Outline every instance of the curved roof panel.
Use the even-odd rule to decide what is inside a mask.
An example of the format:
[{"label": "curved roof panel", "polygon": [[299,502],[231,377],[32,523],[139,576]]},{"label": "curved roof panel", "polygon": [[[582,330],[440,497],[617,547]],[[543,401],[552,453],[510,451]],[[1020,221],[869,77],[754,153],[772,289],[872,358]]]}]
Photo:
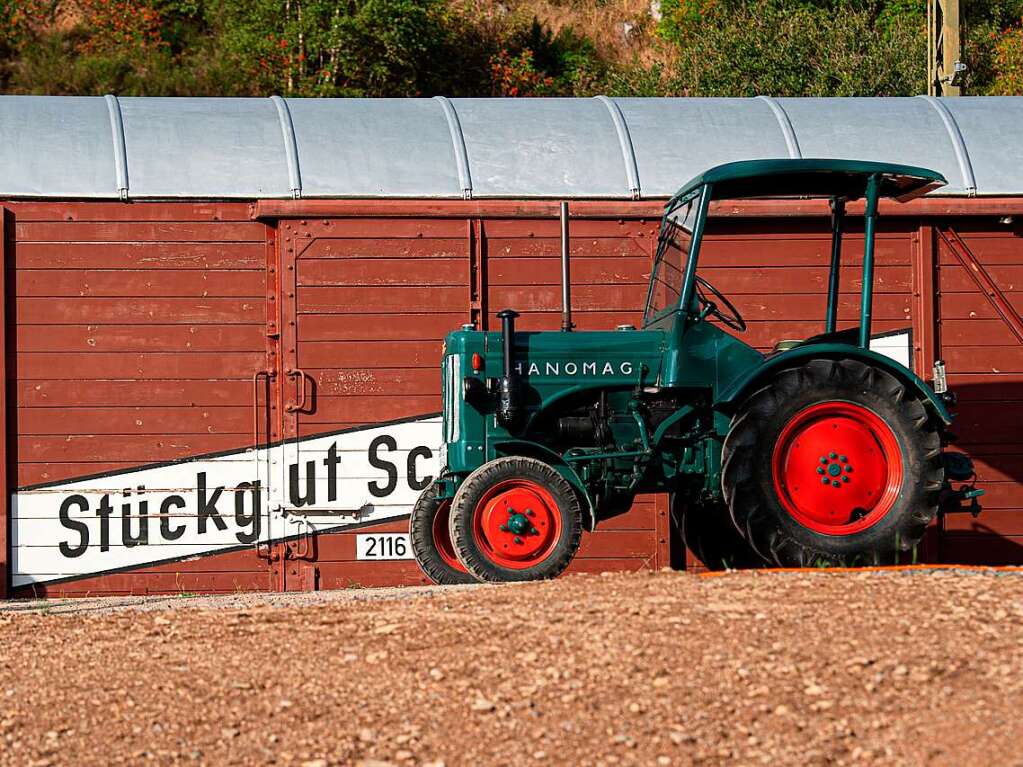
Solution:
[{"label": "curved roof panel", "polygon": [[976,180],[978,194],[991,195],[1019,195],[1023,186],[1023,97],[988,97],[984,98],[956,98],[942,100],[962,135]]},{"label": "curved roof panel", "polygon": [[230,99],[0,96],[0,197],[246,199],[292,197],[497,198],[653,198],[670,196],[687,180],[716,165],[737,160],[804,157],[885,161],[934,168],[951,182],[938,195],[1023,195],[1023,98],[733,99],[640,98],[542,99]]},{"label": "curved roof panel", "polygon": [[110,116],[105,99],[90,97],[53,98],[24,96],[0,97],[0,194],[11,196],[98,197],[118,197],[118,187]]},{"label": "curved roof panel", "polygon": [[598,100],[557,98],[509,99],[453,99],[466,146],[474,197],[557,197],[561,196],[618,197],[629,192],[620,142],[606,106]]},{"label": "curved roof panel", "polygon": [[716,165],[743,159],[785,158],[790,156],[783,134],[768,104],[758,99],[691,98],[625,98],[616,100],[627,123],[635,150],[641,190],[645,196],[671,196],[687,180]]},{"label": "curved roof panel", "polygon": [[458,197],[461,193],[451,134],[442,104],[431,99],[287,99],[287,106],[293,122],[300,164],[302,196]]}]

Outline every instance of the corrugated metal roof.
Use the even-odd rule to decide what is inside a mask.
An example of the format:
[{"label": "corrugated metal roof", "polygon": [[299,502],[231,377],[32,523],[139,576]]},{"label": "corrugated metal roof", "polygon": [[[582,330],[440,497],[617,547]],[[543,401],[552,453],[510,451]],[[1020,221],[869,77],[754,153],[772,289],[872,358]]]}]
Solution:
[{"label": "corrugated metal roof", "polygon": [[628,98],[612,99],[232,99],[0,96],[0,197],[145,199],[414,197],[419,198],[655,198],[669,196],[688,179],[717,164],[746,159],[809,157],[887,161],[934,168],[950,179],[941,195],[1023,195],[1023,97],[954,98],[744,99]]}]

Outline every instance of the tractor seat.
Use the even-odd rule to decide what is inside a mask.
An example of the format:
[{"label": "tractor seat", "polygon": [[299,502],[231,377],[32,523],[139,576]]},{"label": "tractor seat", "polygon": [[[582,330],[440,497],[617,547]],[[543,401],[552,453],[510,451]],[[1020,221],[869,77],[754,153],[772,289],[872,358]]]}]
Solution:
[{"label": "tractor seat", "polygon": [[805,342],[801,339],[786,339],[777,342],[773,348],[772,353],[778,353],[790,350]]},{"label": "tractor seat", "polygon": [[859,327],[857,326],[830,333],[826,333],[813,336],[806,339],[788,339],[779,341],[773,348],[772,353],[778,353],[790,350],[804,344],[819,343],[835,343],[856,344],[859,336]]}]

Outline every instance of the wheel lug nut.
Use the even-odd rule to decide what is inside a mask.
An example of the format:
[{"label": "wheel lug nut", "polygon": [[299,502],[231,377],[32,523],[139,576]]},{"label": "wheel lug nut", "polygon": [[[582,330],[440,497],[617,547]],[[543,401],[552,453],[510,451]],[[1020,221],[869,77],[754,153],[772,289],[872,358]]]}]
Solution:
[{"label": "wheel lug nut", "polygon": [[530,509],[527,509],[526,511],[526,515],[531,517],[536,515],[535,514],[534,511]]},{"label": "wheel lug nut", "polygon": [[516,536],[514,539],[514,543],[518,544],[522,544],[523,542],[521,538]]},{"label": "wheel lug nut", "polygon": [[538,535],[539,531],[535,527],[531,527],[530,529],[530,533],[534,535]]},{"label": "wheel lug nut", "polygon": [[499,529],[504,532],[508,532],[509,530],[508,526],[503,524],[501,525],[500,525]]},{"label": "wheel lug nut", "polygon": [[832,482],[832,486],[836,488],[840,487],[841,485],[841,483],[837,480]]},{"label": "wheel lug nut", "polygon": [[816,469],[817,473],[822,475],[825,473],[825,469],[821,466]]},{"label": "wheel lug nut", "polygon": [[829,484],[829,481],[827,477],[822,477],[821,479],[821,483],[825,485]]},{"label": "wheel lug nut", "polygon": [[834,459],[838,457],[837,453],[833,452],[832,452],[830,453],[829,454],[829,458]]}]

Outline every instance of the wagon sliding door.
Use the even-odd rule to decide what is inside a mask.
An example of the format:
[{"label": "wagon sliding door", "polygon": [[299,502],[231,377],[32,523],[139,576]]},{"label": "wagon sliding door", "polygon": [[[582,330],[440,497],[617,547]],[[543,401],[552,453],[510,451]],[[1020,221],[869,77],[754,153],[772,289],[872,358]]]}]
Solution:
[{"label": "wagon sliding door", "polygon": [[281,276],[281,333],[280,406],[285,444],[275,471],[280,478],[274,501],[285,510],[279,552],[284,562],[286,588],[305,589],[423,582],[407,542],[407,516],[419,493],[437,473],[441,440],[439,359],[444,335],[469,319],[468,225],[465,219],[334,218],[280,221],[278,229]]}]

